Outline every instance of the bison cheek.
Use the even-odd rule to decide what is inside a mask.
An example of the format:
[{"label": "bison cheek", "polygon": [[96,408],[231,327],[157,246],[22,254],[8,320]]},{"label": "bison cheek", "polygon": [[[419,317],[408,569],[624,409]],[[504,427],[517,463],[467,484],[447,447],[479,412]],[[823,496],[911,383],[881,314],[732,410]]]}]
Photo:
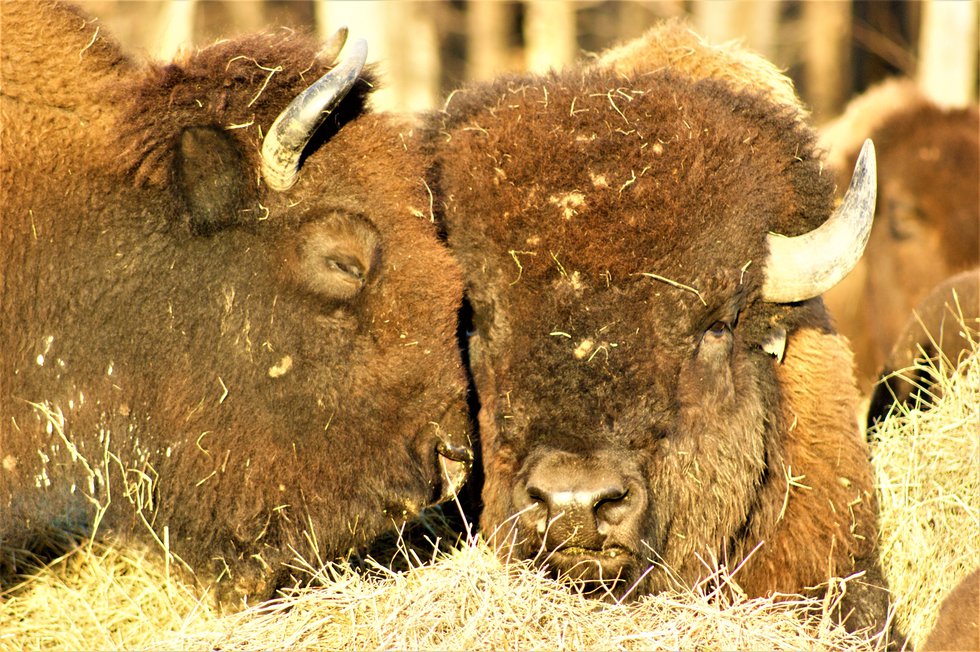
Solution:
[{"label": "bison cheek", "polygon": [[651,476],[651,496],[654,509],[661,511],[654,520],[667,524],[667,531],[661,535],[665,545],[661,553],[668,567],[684,579],[692,582],[707,572],[701,560],[722,562],[730,540],[744,525],[765,468],[764,411],[762,397],[748,364],[737,359],[727,373],[715,373],[713,382],[704,384],[704,367],[696,360],[683,366],[680,374],[678,392],[681,404],[675,433],[662,442],[661,459]]},{"label": "bison cheek", "polygon": [[[488,363],[478,337],[472,337],[470,341],[471,362],[475,385],[482,402],[478,418],[484,477],[482,493],[483,508],[480,520],[480,527],[488,538],[495,538],[499,546],[508,540],[509,529],[503,526],[513,512],[511,490],[519,467],[513,447],[502,439],[498,421],[510,416],[506,409],[506,398],[502,401],[498,390],[497,373]],[[495,536],[500,528],[499,536]]]}]

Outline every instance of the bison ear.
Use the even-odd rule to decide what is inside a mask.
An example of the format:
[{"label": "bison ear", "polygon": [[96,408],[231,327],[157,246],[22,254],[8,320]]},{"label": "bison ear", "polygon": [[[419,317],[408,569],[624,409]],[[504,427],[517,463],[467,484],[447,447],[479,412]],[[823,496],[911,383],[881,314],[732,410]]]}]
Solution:
[{"label": "bison ear", "polygon": [[248,176],[244,159],[234,140],[223,129],[211,127],[192,127],[184,130],[180,137],[176,159],[176,182],[188,214],[190,228],[195,234],[206,235],[212,234],[237,221],[239,213],[246,201],[248,191],[247,180]]}]

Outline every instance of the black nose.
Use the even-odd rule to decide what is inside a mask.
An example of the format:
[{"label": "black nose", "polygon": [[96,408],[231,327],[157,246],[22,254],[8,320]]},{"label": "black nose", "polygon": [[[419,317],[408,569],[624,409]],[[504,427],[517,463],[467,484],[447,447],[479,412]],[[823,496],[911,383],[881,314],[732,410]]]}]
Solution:
[{"label": "black nose", "polygon": [[614,466],[563,453],[556,453],[544,457],[532,467],[522,488],[517,490],[518,506],[522,511],[522,519],[541,537],[549,549],[576,547],[598,550],[603,548],[606,539],[624,527],[631,527],[633,518],[642,507],[642,488],[636,483],[629,482]]}]

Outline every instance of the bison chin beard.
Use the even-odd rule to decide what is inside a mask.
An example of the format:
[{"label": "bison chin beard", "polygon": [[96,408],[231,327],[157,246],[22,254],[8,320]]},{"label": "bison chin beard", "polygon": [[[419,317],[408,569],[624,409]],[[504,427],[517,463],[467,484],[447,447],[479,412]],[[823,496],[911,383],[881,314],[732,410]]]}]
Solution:
[{"label": "bison chin beard", "polygon": [[513,529],[509,533],[510,541],[503,541],[500,530],[491,538],[496,542],[498,557],[506,561],[514,559],[527,559],[547,573],[549,577],[563,582],[572,590],[588,597],[614,602],[619,602],[643,595],[646,591],[637,591],[637,585],[643,583],[645,570],[649,567],[649,562],[623,547],[613,546],[599,550],[572,546],[560,547],[555,550],[546,548],[538,537],[524,538]]},{"label": "bison chin beard", "polygon": [[635,595],[634,588],[641,576],[641,566],[633,555],[623,550],[595,551],[567,550],[552,552],[538,562],[552,577],[568,582],[574,591],[590,597],[615,602],[631,599]]}]

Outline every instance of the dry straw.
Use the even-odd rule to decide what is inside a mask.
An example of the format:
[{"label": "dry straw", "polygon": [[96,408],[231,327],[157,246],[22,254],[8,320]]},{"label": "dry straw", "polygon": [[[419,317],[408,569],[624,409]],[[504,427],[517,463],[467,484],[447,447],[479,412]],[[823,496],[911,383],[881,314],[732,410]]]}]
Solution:
[{"label": "dry straw", "polygon": [[[26,583],[0,596],[0,649],[392,649],[831,649],[872,650],[876,641],[848,635],[825,615],[833,605],[811,600],[740,600],[724,570],[699,587],[649,597],[623,606],[586,599],[525,564],[502,564],[484,543],[472,538],[444,552],[423,554],[424,548],[396,547],[396,564],[365,561],[302,568],[314,578],[309,587],[292,589],[279,598],[237,614],[221,615],[210,607],[203,591],[168,576],[158,554],[92,543],[27,578]],[[943,399],[931,411],[907,410],[893,416],[875,432],[874,457],[881,493],[884,566],[898,603],[897,616],[917,644],[931,627],[940,599],[978,560],[978,422],[980,418],[980,358],[975,348],[956,376],[941,389]]]},{"label": "dry straw", "polygon": [[941,378],[940,385],[932,390],[931,409],[898,409],[872,431],[873,457],[882,507],[881,526],[881,544],[884,572],[896,597],[896,617],[915,648],[923,643],[931,629],[941,601],[960,580],[980,565],[980,353],[976,331],[964,326],[959,334],[966,339],[970,354],[959,364],[957,373],[946,380],[950,360],[939,360],[937,368],[925,364],[915,376]]}]

